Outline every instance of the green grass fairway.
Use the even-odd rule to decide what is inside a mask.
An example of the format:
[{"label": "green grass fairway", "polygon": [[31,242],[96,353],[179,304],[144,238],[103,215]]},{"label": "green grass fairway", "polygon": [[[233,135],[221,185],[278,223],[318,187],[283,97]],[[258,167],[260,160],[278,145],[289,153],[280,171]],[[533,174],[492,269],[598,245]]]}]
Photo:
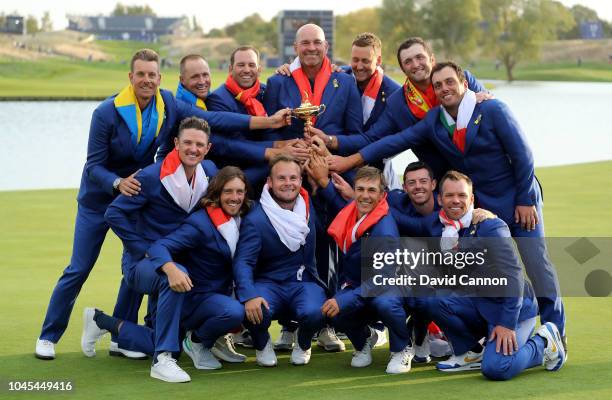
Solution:
[{"label": "green grass fairway", "polygon": [[[116,62],[99,62],[71,61],[53,58],[35,62],[25,61],[11,61],[0,58],[0,98],[34,98],[38,97],[49,98],[105,98],[119,91],[128,83],[127,76],[129,65]],[[568,63],[542,64],[519,65],[514,72],[516,80],[612,82],[612,69],[609,64],[603,63],[596,64],[586,63],[581,67]],[[495,71],[492,62],[482,62],[468,69],[481,79],[506,79],[504,70]],[[129,46],[123,48],[112,42],[99,42],[104,44],[104,50],[116,55],[117,60],[127,60],[138,46],[139,42],[128,42]],[[178,67],[162,70],[162,88],[168,89],[174,92],[178,81]],[[212,68],[212,87],[215,88],[225,82],[227,72]],[[398,82],[403,84],[405,77],[401,72],[392,71],[389,75]],[[274,69],[265,69],[260,78],[264,83],[270,75],[274,73]]]},{"label": "green grass fairway", "polygon": [[[75,190],[0,192],[0,248],[2,271],[0,299],[0,398],[134,399],[305,399],[462,399],[612,399],[612,349],[610,337],[612,330],[612,298],[566,298],[570,352],[569,363],[556,374],[537,367],[508,382],[489,382],[478,373],[443,374],[434,370],[433,365],[413,367],[412,373],[399,376],[388,376],[384,372],[388,356],[388,349],[375,349],[373,366],[361,370],[349,367],[351,352],[332,354],[315,349],[310,365],[303,367],[289,366],[289,353],[279,353],[279,368],[266,369],[254,365],[254,351],[246,351],[250,359],[243,365],[226,365],[220,371],[196,371],[186,355],[179,362],[192,376],[192,383],[179,385],[160,382],[149,377],[149,361],[132,361],[108,357],[108,337],[98,345],[98,357],[89,359],[80,352],[81,317],[83,308],[90,305],[112,312],[120,277],[120,241],[110,232],[98,262],[77,300],[68,330],[56,348],[58,356],[55,361],[40,361],[33,357],[34,346],[51,292],[70,256],[73,226],[76,208]],[[612,174],[612,161],[541,169],[537,172],[544,186],[547,232],[549,236],[612,236],[611,185],[605,183]],[[48,396],[29,393],[8,393],[7,381],[50,380],[72,381],[74,393]],[[279,332],[275,326],[271,332],[275,335]]]}]

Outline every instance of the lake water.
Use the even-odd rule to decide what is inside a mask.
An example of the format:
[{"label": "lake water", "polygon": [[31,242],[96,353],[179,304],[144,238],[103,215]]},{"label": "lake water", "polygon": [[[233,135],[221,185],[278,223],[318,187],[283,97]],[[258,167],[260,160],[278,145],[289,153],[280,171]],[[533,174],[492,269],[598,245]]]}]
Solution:
[{"label": "lake water", "polygon": [[[494,93],[497,98],[507,103],[515,114],[525,133],[534,154],[536,166],[551,166],[612,159],[612,124],[608,123],[612,115],[612,83],[524,82],[505,83],[495,81]],[[75,188],[79,186],[81,172],[86,158],[86,150],[91,114],[99,102],[0,102],[0,135],[3,144],[0,148],[2,171],[0,175],[0,190],[40,189],[45,188]],[[414,157],[407,153],[396,157],[394,165],[399,174],[407,163]]]}]

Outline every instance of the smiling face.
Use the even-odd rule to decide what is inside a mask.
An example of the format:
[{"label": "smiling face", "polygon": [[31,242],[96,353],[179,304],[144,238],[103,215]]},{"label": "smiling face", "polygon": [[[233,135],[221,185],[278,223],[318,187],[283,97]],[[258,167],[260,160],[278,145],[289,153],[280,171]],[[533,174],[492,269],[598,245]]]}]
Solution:
[{"label": "smiling face", "polygon": [[133,69],[129,73],[129,79],[139,103],[147,103],[155,95],[161,80],[161,75],[159,72],[159,64],[155,61],[146,61],[138,59],[133,62]]},{"label": "smiling face", "polygon": [[238,215],[244,202],[246,194],[246,188],[245,184],[241,179],[236,177],[227,182],[223,187],[220,194],[219,202],[220,206],[226,214],[233,217]]},{"label": "smiling face", "polygon": [[384,196],[384,192],[381,186],[380,179],[364,179],[355,180],[355,185],[354,189],[355,195],[355,202],[357,209],[359,218],[372,211]]},{"label": "smiling face", "polygon": [[284,208],[292,208],[299,194],[302,183],[301,169],[295,162],[279,161],[274,165],[270,171],[270,175],[267,179],[267,183],[271,191],[272,195],[279,205]]},{"label": "smiling face", "polygon": [[436,181],[430,177],[428,170],[424,168],[406,172],[404,178],[403,189],[408,195],[411,201],[415,205],[423,205],[429,202],[433,194],[436,185]]},{"label": "smiling face", "polygon": [[402,50],[399,55],[400,63],[400,67],[408,78],[415,84],[429,84],[431,70],[435,62],[434,55],[429,55],[423,45],[416,43],[407,48]]},{"label": "smiling face", "polygon": [[210,145],[208,139],[208,135],[204,132],[198,129],[190,128],[186,128],[179,133],[179,137],[174,139],[175,147],[178,151],[180,160],[185,169],[195,168],[204,158],[210,149]]},{"label": "smiling face", "polygon": [[197,97],[203,100],[208,96],[211,85],[210,69],[206,61],[200,58],[190,59],[185,61],[182,72],[180,76],[180,81],[183,86]]},{"label": "smiling face", "polygon": [[440,194],[438,196],[438,202],[445,212],[448,218],[455,220],[460,220],[468,211],[473,204],[474,198],[470,185],[463,179],[457,180],[445,179],[441,188]]},{"label": "smiling face", "polygon": [[234,64],[229,66],[229,72],[238,85],[243,89],[247,89],[253,86],[260,75],[261,69],[258,63],[258,57],[254,50],[243,50],[237,51],[234,55]]},{"label": "smiling face", "polygon": [[308,24],[301,27],[296,34],[296,40],[294,44],[294,49],[299,58],[302,67],[314,68],[322,65],[323,60],[327,53],[328,49],[328,45],[323,30],[319,27],[313,24]]},{"label": "smiling face", "polygon": [[351,67],[356,80],[359,83],[367,83],[375,71],[377,66],[381,64],[381,56],[376,54],[376,50],[372,46],[362,47],[353,45],[351,53]]},{"label": "smiling face", "polygon": [[445,108],[450,109],[458,108],[464,94],[468,86],[467,80],[460,81],[455,71],[450,67],[446,67],[436,72],[431,77],[433,86],[436,96],[440,102]]}]

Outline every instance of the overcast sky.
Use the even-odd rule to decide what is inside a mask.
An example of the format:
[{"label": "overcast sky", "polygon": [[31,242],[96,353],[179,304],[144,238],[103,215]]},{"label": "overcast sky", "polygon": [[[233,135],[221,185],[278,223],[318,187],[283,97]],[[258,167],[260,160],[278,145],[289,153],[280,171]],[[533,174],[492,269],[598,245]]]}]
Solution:
[{"label": "overcast sky", "polygon": [[[39,19],[45,11],[50,11],[53,22],[54,29],[61,29],[67,26],[66,14],[89,15],[108,15],[113,9],[117,2],[133,5],[142,5],[147,4],[160,16],[178,16],[185,15],[191,18],[195,15],[200,25],[207,31],[213,28],[220,28],[230,23],[240,21],[245,17],[257,12],[267,21],[283,9],[332,9],[335,14],[343,14],[363,8],[379,6],[383,0],[287,0],[283,1],[263,0],[227,0],[223,1],[197,0],[99,0],[90,2],[81,0],[55,0],[43,5],[40,0],[0,0],[0,11],[6,14],[16,12],[23,15],[33,15]],[[601,18],[612,21],[612,0],[559,0],[566,5],[582,4],[596,10]]]}]

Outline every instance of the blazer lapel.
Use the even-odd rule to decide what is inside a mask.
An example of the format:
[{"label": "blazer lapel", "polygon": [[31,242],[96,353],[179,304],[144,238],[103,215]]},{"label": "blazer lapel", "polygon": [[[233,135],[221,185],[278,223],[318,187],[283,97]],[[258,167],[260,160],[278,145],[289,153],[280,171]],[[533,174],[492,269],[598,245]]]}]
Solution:
[{"label": "blazer lapel", "polygon": [[480,110],[480,104],[477,104],[474,109],[472,116],[468,125],[466,134],[465,153],[467,154],[474,140],[477,135],[479,128],[481,124],[482,114]]},{"label": "blazer lapel", "polygon": [[430,113],[434,112],[438,114],[435,119],[435,128],[434,130],[435,140],[439,142],[441,146],[445,148],[450,152],[458,156],[462,156],[462,154],[457,147],[452,141],[450,137],[449,132],[440,120],[440,115],[442,111],[441,107],[437,107],[429,111]]}]

